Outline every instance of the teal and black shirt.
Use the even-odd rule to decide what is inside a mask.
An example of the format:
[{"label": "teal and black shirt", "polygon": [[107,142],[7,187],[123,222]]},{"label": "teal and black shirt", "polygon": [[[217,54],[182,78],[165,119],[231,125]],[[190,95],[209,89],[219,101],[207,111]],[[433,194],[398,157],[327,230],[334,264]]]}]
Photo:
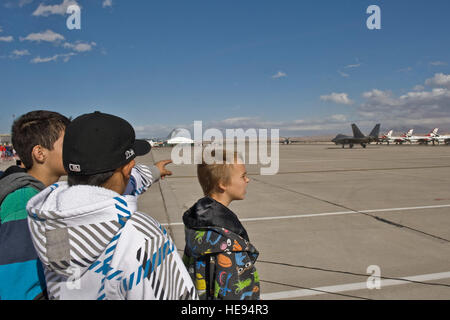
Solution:
[{"label": "teal and black shirt", "polygon": [[45,188],[42,183],[26,173],[14,173],[2,177],[0,181],[0,300],[23,300],[42,299],[46,295],[45,288],[46,288],[42,265],[38,258],[32,242],[30,233],[27,222],[27,214],[26,207],[28,200]]}]

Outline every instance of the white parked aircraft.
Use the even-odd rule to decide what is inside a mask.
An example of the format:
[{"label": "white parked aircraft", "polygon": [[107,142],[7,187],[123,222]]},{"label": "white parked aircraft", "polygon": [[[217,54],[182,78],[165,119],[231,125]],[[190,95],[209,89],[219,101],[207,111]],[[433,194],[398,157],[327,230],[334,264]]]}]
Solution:
[{"label": "white parked aircraft", "polygon": [[434,128],[428,135],[424,136],[411,136],[405,139],[412,144],[412,143],[427,144],[432,141],[433,145],[435,141],[434,139],[436,138],[439,128]]},{"label": "white parked aircraft", "polygon": [[390,130],[386,135],[382,137],[382,142],[387,142],[387,144],[393,143],[398,144],[403,144],[408,138],[412,136],[413,132],[413,129],[411,129],[407,132],[400,136],[392,136],[393,130]]},{"label": "white parked aircraft", "polygon": [[439,143],[437,144],[444,143],[448,145],[450,145],[450,135],[435,135],[437,136],[433,139]]},{"label": "white parked aircraft", "polygon": [[159,144],[159,143],[151,139],[147,140],[147,141],[151,146],[152,148],[158,146]]},{"label": "white parked aircraft", "polygon": [[381,136],[378,141],[377,144],[383,144],[383,142],[386,142],[388,145],[390,142],[390,140],[392,136],[393,130],[390,130],[389,132]]},{"label": "white parked aircraft", "polygon": [[189,130],[179,128],[172,130],[172,131],[164,142],[164,145],[168,145],[187,144],[192,144],[195,142],[191,139],[190,134]]}]

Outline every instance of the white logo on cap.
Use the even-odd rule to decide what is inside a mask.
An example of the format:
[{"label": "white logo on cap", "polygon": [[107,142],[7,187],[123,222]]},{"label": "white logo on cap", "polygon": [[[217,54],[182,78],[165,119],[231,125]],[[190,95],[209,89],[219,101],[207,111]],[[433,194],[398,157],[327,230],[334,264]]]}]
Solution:
[{"label": "white logo on cap", "polygon": [[81,168],[80,165],[76,164],[69,164],[69,170],[75,172],[81,172]]},{"label": "white logo on cap", "polygon": [[133,149],[129,149],[131,150],[127,150],[125,153],[126,159],[127,160],[131,157],[135,155],[135,153]]}]

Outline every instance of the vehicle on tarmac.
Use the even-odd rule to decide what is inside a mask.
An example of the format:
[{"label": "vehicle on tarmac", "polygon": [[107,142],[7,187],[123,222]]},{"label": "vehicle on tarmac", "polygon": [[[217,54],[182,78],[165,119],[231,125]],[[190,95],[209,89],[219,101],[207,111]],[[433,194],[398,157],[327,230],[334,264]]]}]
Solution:
[{"label": "vehicle on tarmac", "polygon": [[435,139],[436,139],[439,128],[434,128],[428,135],[422,136],[411,136],[406,138],[405,140],[409,142],[410,144],[415,143],[424,144],[428,145],[430,142],[434,145],[436,141]]},{"label": "vehicle on tarmac", "polygon": [[330,141],[334,142],[337,145],[342,144],[342,148],[345,148],[346,143],[351,149],[356,144],[360,144],[364,148],[372,142],[379,142],[379,136],[380,124],[377,124],[368,136],[364,135],[357,126],[356,124],[352,124],[353,137],[342,134],[338,134],[335,138]]},{"label": "vehicle on tarmac", "polygon": [[379,144],[383,144],[385,142],[389,145],[393,132],[393,130],[390,130],[390,131],[380,137],[378,142],[376,143]]},{"label": "vehicle on tarmac", "polygon": [[393,130],[389,131],[386,135],[379,139],[383,142],[387,142],[388,146],[390,143],[401,144],[402,144],[406,142],[408,138],[412,136],[414,130],[412,129],[409,130],[409,131],[405,133],[400,136],[393,136],[392,134]]},{"label": "vehicle on tarmac", "polygon": [[280,144],[284,144],[287,145],[300,142],[299,140],[292,140],[294,139],[287,137],[289,138],[280,138]]},{"label": "vehicle on tarmac", "polygon": [[446,145],[450,145],[450,135],[446,134],[448,135],[437,135],[434,137],[434,141],[438,143],[438,144],[445,143]]}]

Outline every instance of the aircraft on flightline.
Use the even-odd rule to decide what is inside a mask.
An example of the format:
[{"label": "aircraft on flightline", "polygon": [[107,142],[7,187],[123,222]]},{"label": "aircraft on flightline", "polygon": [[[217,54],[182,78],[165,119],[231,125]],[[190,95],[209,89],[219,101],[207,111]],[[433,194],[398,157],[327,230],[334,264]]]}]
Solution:
[{"label": "aircraft on flightline", "polygon": [[446,145],[450,145],[450,135],[436,135],[434,138],[434,140],[438,142],[438,144],[443,143],[448,144]]},{"label": "aircraft on flightline", "polygon": [[440,128],[434,128],[428,135],[424,136],[411,136],[405,139],[411,144],[414,143],[424,144],[428,144],[430,142],[435,143],[435,138],[437,137],[437,133],[439,129]]},{"label": "aircraft on flightline", "polygon": [[280,144],[284,144],[287,145],[300,142],[300,140],[292,140],[292,139],[288,137],[289,138],[282,138],[284,137],[280,138]]},{"label": "aircraft on flightline", "polygon": [[171,131],[167,138],[163,141],[162,145],[165,146],[174,146],[180,144],[194,144],[194,140],[191,139],[189,131],[185,129],[180,128],[176,128]]},{"label": "aircraft on flightline", "polygon": [[407,141],[408,138],[412,136],[413,132],[413,129],[411,129],[406,133],[405,133],[400,136],[392,136],[393,130],[390,130],[387,134],[382,136],[379,140],[380,140],[381,144],[384,142],[387,142],[388,146],[390,143],[401,144],[402,144]]},{"label": "aircraft on flightline", "polygon": [[383,144],[383,142],[387,142],[387,144],[389,144],[391,140],[393,132],[393,130],[390,130],[389,132],[381,136],[378,141],[377,144]]},{"label": "aircraft on flightline", "polygon": [[364,148],[372,142],[378,142],[379,138],[380,124],[377,124],[368,136],[365,136],[356,125],[357,124],[352,124],[353,137],[344,135],[339,133],[332,141],[337,145],[342,143],[342,148],[345,148],[345,144],[348,144],[350,148],[353,148],[354,144],[360,144]]}]

